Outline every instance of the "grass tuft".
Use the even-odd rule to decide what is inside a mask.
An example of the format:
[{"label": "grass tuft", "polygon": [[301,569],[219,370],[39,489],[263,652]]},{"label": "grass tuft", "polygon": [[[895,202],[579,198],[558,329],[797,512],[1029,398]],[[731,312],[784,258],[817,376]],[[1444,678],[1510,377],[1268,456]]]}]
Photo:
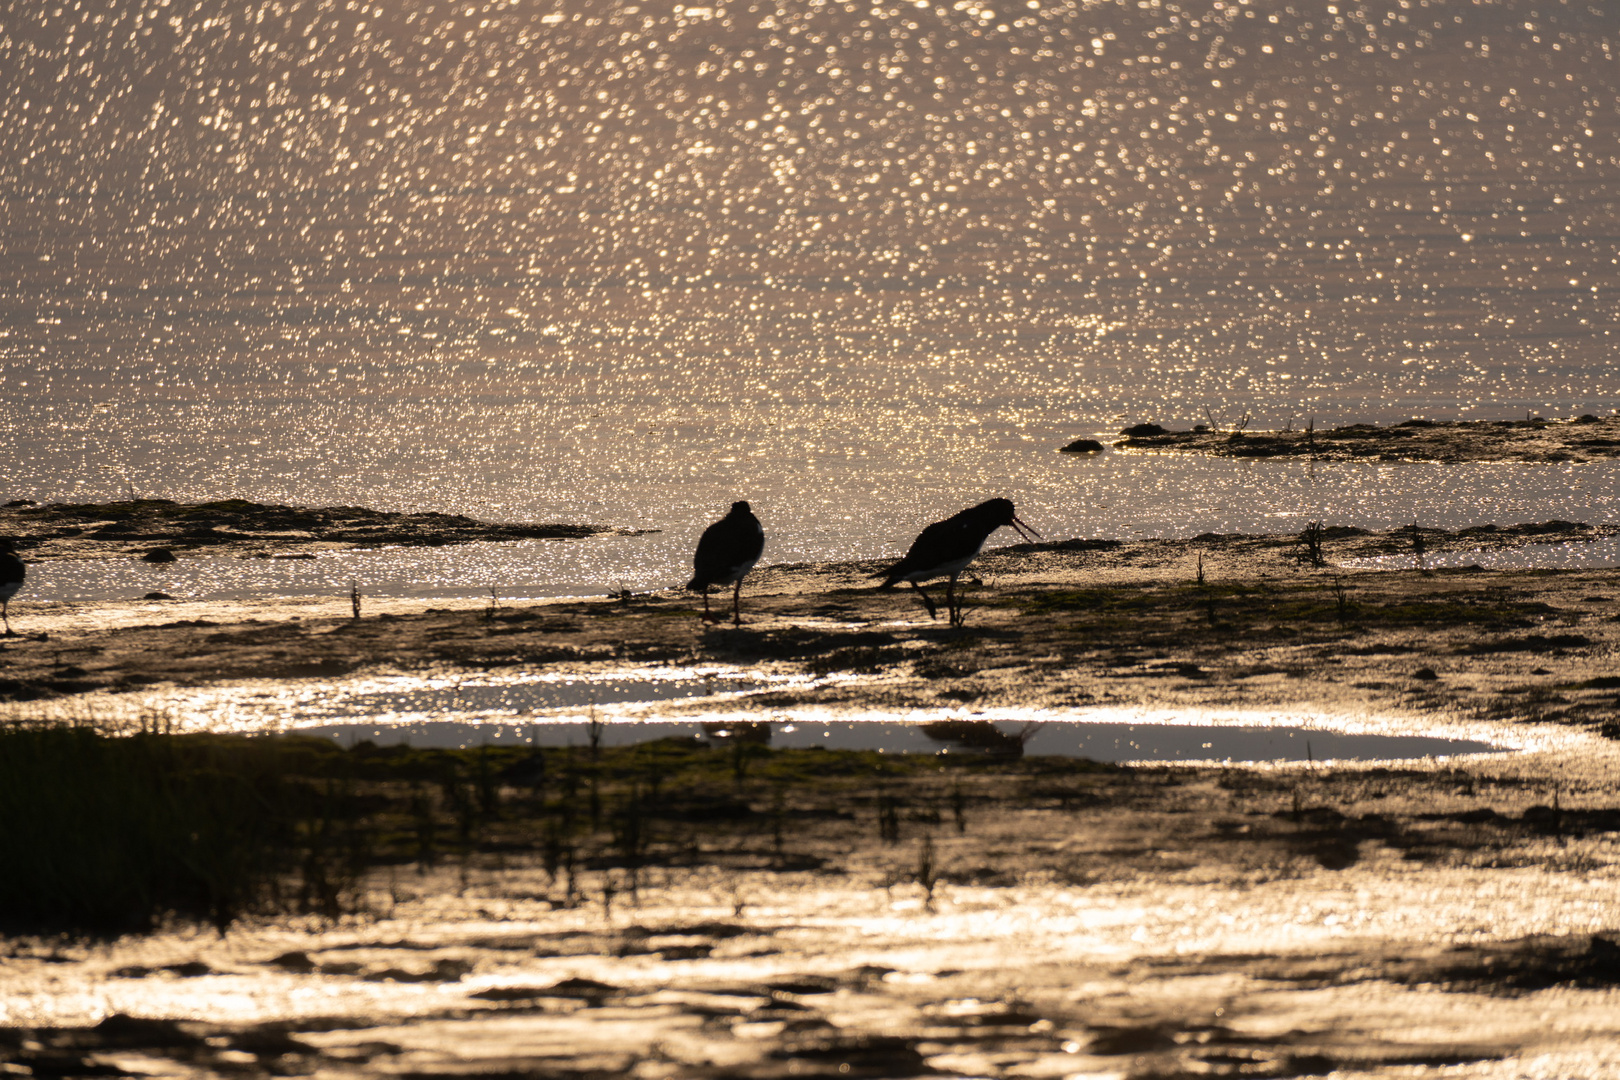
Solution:
[{"label": "grass tuft", "polygon": [[242,914],[294,909],[336,914],[345,906],[345,829],[340,791],[291,780],[290,761],[308,751],[297,744],[146,732],[113,738],[82,726],[18,726],[0,730],[0,877],[0,924],[8,929],[113,933],[146,930],[171,917],[208,922],[222,928]]}]

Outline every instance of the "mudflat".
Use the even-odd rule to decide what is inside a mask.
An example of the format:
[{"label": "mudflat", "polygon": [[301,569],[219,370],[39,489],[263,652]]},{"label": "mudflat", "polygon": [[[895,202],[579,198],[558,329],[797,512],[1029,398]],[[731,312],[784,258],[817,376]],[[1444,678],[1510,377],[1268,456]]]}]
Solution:
[{"label": "mudflat", "polygon": [[[992,717],[998,708],[1175,707],[1353,715],[1464,725],[1523,750],[1446,761],[1282,766],[1112,766],[1050,758],[857,755],[728,745],[549,753],[544,782],[520,778],[521,751],[503,750],[479,796],[477,753],[444,751],[438,773],[365,780],[376,813],[397,818],[394,847],[365,868],[341,912],[242,918],[225,936],[177,926],[103,942],[13,937],[0,982],[0,1048],[35,1071],[78,1076],[114,1068],[159,1075],[619,1076],[686,1077],[1513,1075],[1606,1076],[1620,1060],[1616,754],[1620,583],[1614,570],[1498,571],[1424,568],[1436,552],[1598,537],[1607,531],[1559,521],[1501,529],[1065,542],[997,549],[975,563],[964,628],[932,621],[908,593],[871,590],[872,563],[773,567],[749,576],[740,628],[700,623],[694,597],[681,593],[337,616],[198,619],[183,601],[157,607],[176,618],[117,630],[52,630],[4,644],[5,693],[23,710],[121,689],[373,670],[597,671],[703,662],[838,676],[750,696],[748,708],[929,708]],[[328,749],[357,776],[412,751]],[[1352,570],[1334,564],[1369,557],[1411,561],[1404,569]]]},{"label": "mudflat", "polygon": [[[1612,570],[1421,570],[1422,560],[1456,550],[1492,550],[1613,535],[1613,527],[1551,522],[1456,531],[1323,529],[1311,537],[1218,535],[1139,541],[1074,540],[995,549],[982,556],[963,585],[969,617],[960,631],[930,619],[909,590],[875,591],[876,562],[773,566],[748,577],[742,628],[701,623],[695,596],[676,590],[585,601],[501,602],[421,609],[394,603],[383,615],[307,615],[307,609],[259,604],[251,621],[230,621],[228,605],[144,604],[150,623],[110,630],[68,630],[4,644],[0,700],[29,700],[170,683],[187,685],[246,678],[332,676],[385,664],[390,670],[597,668],[622,664],[769,663],[814,673],[850,672],[869,678],[787,691],[760,701],[763,708],[793,700],[850,704],[1071,706],[1113,702],[1441,710],[1492,717],[1534,716],[1595,724],[1609,721],[1614,701],[1609,658],[1620,641],[1620,587]],[[1411,560],[1408,570],[1345,570],[1333,563],[1368,558]],[[18,603],[13,621],[27,631],[29,606]],[[64,616],[94,605],[61,605]]]},{"label": "mudflat", "polygon": [[12,537],[19,553],[29,561],[96,558],[142,558],[163,562],[188,554],[261,558],[314,558],[318,552],[393,545],[430,546],[527,539],[574,539],[605,533],[631,535],[637,531],[604,526],[567,524],[497,524],[452,514],[387,512],[360,507],[293,507],[233,499],[188,504],[165,499],[132,499],[124,502],[83,504],[14,501],[0,507],[0,535]]}]

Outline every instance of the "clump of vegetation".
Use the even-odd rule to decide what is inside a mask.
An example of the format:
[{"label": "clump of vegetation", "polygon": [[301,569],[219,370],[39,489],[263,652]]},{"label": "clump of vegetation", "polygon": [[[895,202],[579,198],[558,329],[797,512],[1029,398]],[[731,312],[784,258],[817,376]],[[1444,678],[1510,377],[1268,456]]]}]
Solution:
[{"label": "clump of vegetation", "polygon": [[223,926],[242,914],[288,909],[337,913],[345,905],[353,877],[342,854],[353,817],[338,788],[294,781],[294,761],[308,750],[292,742],[143,733],[113,738],[86,727],[43,725],[0,729],[0,867],[0,924],[10,929],[63,929],[107,933],[146,929],[170,916]]},{"label": "clump of vegetation", "polygon": [[1299,538],[1299,549],[1296,556],[1297,560],[1315,568],[1325,567],[1327,563],[1323,547],[1324,526],[1321,521],[1307,523]]},{"label": "clump of vegetation", "polygon": [[[821,860],[793,849],[788,820],[813,806],[834,815],[880,791],[880,830],[898,841],[902,800],[887,784],[938,786],[933,777],[988,769],[1027,770],[1036,760],[768,747],[746,730],[708,741],[672,738],[630,746],[427,748],[360,743],[348,749],[314,737],[176,733],[155,725],[134,734],[112,734],[82,723],[0,726],[0,932],[118,935],[182,921],[225,927],[240,917],[294,912],[333,917],[367,910],[385,891],[367,892],[369,872],[386,867],[495,866],[526,852],[550,873],[560,906],[575,906],[582,896],[579,873],[613,874],[633,904],[646,867],[704,864],[808,869]],[[1081,772],[1103,767],[1075,760],[1062,767]]]}]

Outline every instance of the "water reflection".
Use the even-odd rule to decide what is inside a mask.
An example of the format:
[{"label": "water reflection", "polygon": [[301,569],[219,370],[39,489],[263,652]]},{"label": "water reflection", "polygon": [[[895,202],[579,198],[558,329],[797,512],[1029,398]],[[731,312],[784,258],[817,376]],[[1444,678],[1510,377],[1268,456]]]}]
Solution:
[{"label": "water reflection", "polygon": [[349,747],[365,740],[378,745],[405,744],[428,747],[515,746],[632,746],[664,739],[691,740],[718,747],[742,744],[792,748],[1009,757],[1029,755],[1083,758],[1101,762],[1288,762],[1396,760],[1502,752],[1502,748],[1479,740],[1433,736],[1350,733],[1315,727],[1088,722],[1069,719],[994,722],[958,719],[902,723],[873,720],[814,721],[808,720],[757,721],[739,718],[720,721],[619,721],[607,723],[549,722],[497,724],[446,721],[391,724],[364,723],[300,725],[299,733],[331,738]]},{"label": "water reflection", "polygon": [[929,722],[920,726],[924,736],[940,744],[942,753],[950,752],[978,754],[990,757],[1022,757],[1029,739],[1043,726],[1037,722],[1024,723],[1017,731],[1010,731],[989,721],[946,720]]}]

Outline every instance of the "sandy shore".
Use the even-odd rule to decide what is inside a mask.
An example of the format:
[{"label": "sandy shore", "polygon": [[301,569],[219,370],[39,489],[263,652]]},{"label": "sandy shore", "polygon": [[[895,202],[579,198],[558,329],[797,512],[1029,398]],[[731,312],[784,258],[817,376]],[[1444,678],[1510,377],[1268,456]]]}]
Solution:
[{"label": "sandy shore", "polygon": [[[612,859],[585,866],[568,886],[517,843],[471,851],[438,866],[379,868],[367,912],[332,925],[286,918],[239,926],[223,938],[181,930],[98,944],[13,940],[0,980],[0,1047],[35,1070],[73,1076],[108,1066],[157,1075],[890,1076],[1606,1076],[1620,1066],[1616,755],[1615,571],[1360,571],[1312,566],[1297,537],[1203,537],[1130,543],[1080,541],[1002,549],[980,559],[963,630],[930,621],[912,596],[871,591],[867,564],[774,567],[749,578],[742,629],[700,624],[694,597],[671,593],[611,600],[405,608],[354,619],[308,607],[257,608],[251,623],[159,604],[148,624],[86,630],[17,604],[18,626],[49,634],[4,644],[5,690],[15,700],[208,681],[384,670],[604,671],[632,664],[720,663],[861,676],[764,694],[758,708],[1198,706],[1451,719],[1498,728],[1536,751],[1407,766],[1093,769],[1035,758],[961,770],[797,784],[739,775],[737,820],[659,824],[634,898]],[[1426,552],[1598,535],[1584,526],[1555,525],[1424,536]],[[1332,559],[1411,553],[1411,535],[1336,531],[1323,538]]]}]

